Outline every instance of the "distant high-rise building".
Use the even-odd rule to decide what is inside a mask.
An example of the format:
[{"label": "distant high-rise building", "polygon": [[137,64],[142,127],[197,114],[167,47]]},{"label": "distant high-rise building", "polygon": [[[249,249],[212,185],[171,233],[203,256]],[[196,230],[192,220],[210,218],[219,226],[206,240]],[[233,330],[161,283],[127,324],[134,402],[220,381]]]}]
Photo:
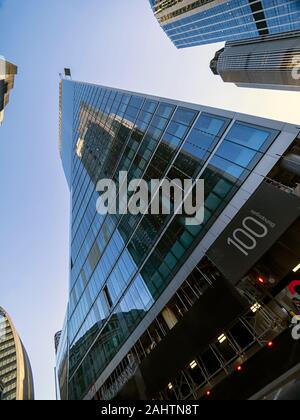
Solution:
[{"label": "distant high-rise building", "polygon": [[[220,74],[224,82],[235,82],[238,86],[289,90],[299,90],[300,74],[299,40],[300,22],[300,0],[169,0],[150,0],[151,7],[162,28],[178,49],[220,42],[227,42],[225,49],[218,51],[212,62],[212,69],[215,74]],[[296,65],[299,73],[291,72]]]},{"label": "distant high-rise building", "polygon": [[[290,343],[289,310],[295,311],[295,304],[286,292],[289,277],[300,260],[300,212],[299,127],[247,115],[80,82],[62,80],[60,86],[60,149],[63,165],[72,196],[70,286],[68,310],[57,353],[57,380],[60,399],[199,399],[214,387],[214,394],[231,398],[249,398],[300,362],[300,353],[295,347],[298,342]],[[149,183],[154,179],[205,179],[205,217],[203,224],[188,226],[182,214],[97,214],[99,195],[96,187],[99,180],[108,178],[117,182],[122,171],[128,172],[128,181],[141,178]],[[249,375],[230,378],[237,365],[252,363]],[[265,344],[274,340],[289,356],[279,351],[271,355]],[[245,376],[247,387],[240,384]],[[252,370],[263,374],[253,376]]]},{"label": "distant high-rise building", "polygon": [[0,400],[34,400],[34,390],[32,373],[30,363],[25,349],[9,316],[1,307],[0,310]]},{"label": "distant high-rise building", "polygon": [[150,2],[156,17],[163,29],[177,48],[184,48],[213,43],[246,39],[253,38],[266,35],[292,31],[300,29],[300,2],[295,0],[194,0],[150,0]]},{"label": "distant high-rise building", "polygon": [[283,90],[300,91],[300,31],[283,34],[266,36],[246,41],[226,43],[225,48],[217,52],[215,57],[211,63],[211,68],[214,74],[220,75],[224,82],[231,82],[240,87],[246,87]]},{"label": "distant high-rise building", "polygon": [[62,331],[60,331],[56,333],[54,339],[55,349],[56,354],[58,349],[58,348],[62,333]]},{"label": "distant high-rise building", "polygon": [[14,78],[17,73],[17,67],[14,65],[6,61],[0,56],[0,125],[2,124],[4,117],[4,107],[8,104],[9,100],[9,96],[10,92],[14,85]]}]

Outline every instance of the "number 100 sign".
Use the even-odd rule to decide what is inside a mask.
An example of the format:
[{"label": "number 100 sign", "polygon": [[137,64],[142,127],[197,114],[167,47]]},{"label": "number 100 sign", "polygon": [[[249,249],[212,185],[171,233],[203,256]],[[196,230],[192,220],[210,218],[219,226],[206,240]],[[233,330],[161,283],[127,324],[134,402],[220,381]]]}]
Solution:
[{"label": "number 100 sign", "polygon": [[258,240],[265,238],[269,232],[269,228],[259,220],[257,218],[249,216],[243,219],[241,227],[234,230],[231,237],[229,237],[227,241],[228,245],[236,247],[240,252],[246,256],[249,256],[249,252],[255,250],[258,244]]}]

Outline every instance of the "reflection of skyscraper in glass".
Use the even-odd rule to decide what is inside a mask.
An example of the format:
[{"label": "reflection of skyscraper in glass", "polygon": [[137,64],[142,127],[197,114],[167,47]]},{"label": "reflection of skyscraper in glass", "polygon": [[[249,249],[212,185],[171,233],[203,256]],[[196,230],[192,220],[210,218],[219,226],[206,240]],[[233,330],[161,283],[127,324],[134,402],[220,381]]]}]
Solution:
[{"label": "reflection of skyscraper in glass", "polygon": [[150,0],[151,5],[155,15],[163,29],[177,48],[183,48],[225,41],[231,41],[254,38],[264,35],[283,33],[300,29],[300,4],[298,0],[194,0]]},{"label": "reflection of skyscraper in glass", "polygon": [[6,61],[0,56],[0,125],[2,124],[4,117],[4,107],[8,104],[10,91],[14,85],[14,77],[17,73],[17,67],[14,65]]},{"label": "reflection of skyscraper in glass", "polygon": [[[170,382],[176,371],[191,363],[197,352],[227,327],[245,311],[245,307],[234,288],[207,257],[206,253],[243,206],[264,183],[267,176],[297,137],[299,129],[290,125],[220,110],[63,79],[60,88],[60,147],[63,165],[72,196],[70,296],[67,315],[57,353],[57,371],[61,399],[73,399],[114,398],[129,381],[137,380],[138,397],[153,398]],[[127,171],[129,181],[135,178],[142,178],[149,182],[153,179],[204,179],[206,184],[205,195],[205,221],[200,226],[186,226],[184,217],[178,214],[114,215],[103,216],[96,213],[96,203],[99,197],[95,187],[99,179],[108,178],[118,181],[120,171]],[[172,343],[173,350],[169,352],[168,343]],[[134,379],[140,368],[141,374]]]},{"label": "reflection of skyscraper in glass", "polygon": [[0,400],[34,400],[34,394],[33,381],[30,363],[26,352],[23,345],[11,320],[7,313],[0,307]]}]

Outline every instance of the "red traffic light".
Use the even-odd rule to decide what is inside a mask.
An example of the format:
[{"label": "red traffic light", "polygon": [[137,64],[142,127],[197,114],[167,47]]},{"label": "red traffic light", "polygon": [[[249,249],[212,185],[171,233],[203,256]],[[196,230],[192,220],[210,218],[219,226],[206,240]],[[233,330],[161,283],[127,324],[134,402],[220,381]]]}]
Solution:
[{"label": "red traffic light", "polygon": [[264,285],[265,283],[265,279],[261,276],[259,276],[258,279],[257,278],[259,284]]}]

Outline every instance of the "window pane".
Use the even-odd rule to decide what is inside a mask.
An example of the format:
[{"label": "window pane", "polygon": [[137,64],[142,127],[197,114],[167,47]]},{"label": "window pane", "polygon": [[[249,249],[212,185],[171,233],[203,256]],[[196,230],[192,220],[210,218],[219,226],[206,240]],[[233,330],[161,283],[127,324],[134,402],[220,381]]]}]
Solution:
[{"label": "window pane", "polygon": [[190,110],[182,108],[179,108],[176,112],[174,116],[174,120],[177,122],[187,125],[187,126],[191,125],[193,121],[197,114],[197,112],[195,111]]},{"label": "window pane", "polygon": [[215,117],[208,114],[201,114],[198,120],[195,125],[195,129],[196,128],[209,134],[214,135],[212,136],[220,135],[221,132],[229,122],[229,120],[227,120]]},{"label": "window pane", "polygon": [[165,104],[160,104],[160,105],[157,112],[159,115],[164,117],[165,118],[170,118],[174,110],[174,106],[169,105]]},{"label": "window pane", "polygon": [[218,150],[217,153],[218,156],[223,157],[228,160],[236,163],[241,166],[246,167],[248,167],[251,162],[257,154],[257,152],[253,150],[243,147],[227,141],[224,141]]},{"label": "window pane", "polygon": [[216,171],[220,170],[237,179],[240,178],[243,173],[245,169],[236,165],[217,156],[215,156],[211,161],[209,166],[213,167],[213,170],[217,170]]},{"label": "window pane", "polygon": [[228,139],[236,143],[244,145],[248,147],[256,150],[260,150],[264,145],[267,140],[270,136],[271,132],[266,130],[261,129],[257,127],[252,126],[242,123],[235,123],[233,127],[227,135],[227,139]]}]

